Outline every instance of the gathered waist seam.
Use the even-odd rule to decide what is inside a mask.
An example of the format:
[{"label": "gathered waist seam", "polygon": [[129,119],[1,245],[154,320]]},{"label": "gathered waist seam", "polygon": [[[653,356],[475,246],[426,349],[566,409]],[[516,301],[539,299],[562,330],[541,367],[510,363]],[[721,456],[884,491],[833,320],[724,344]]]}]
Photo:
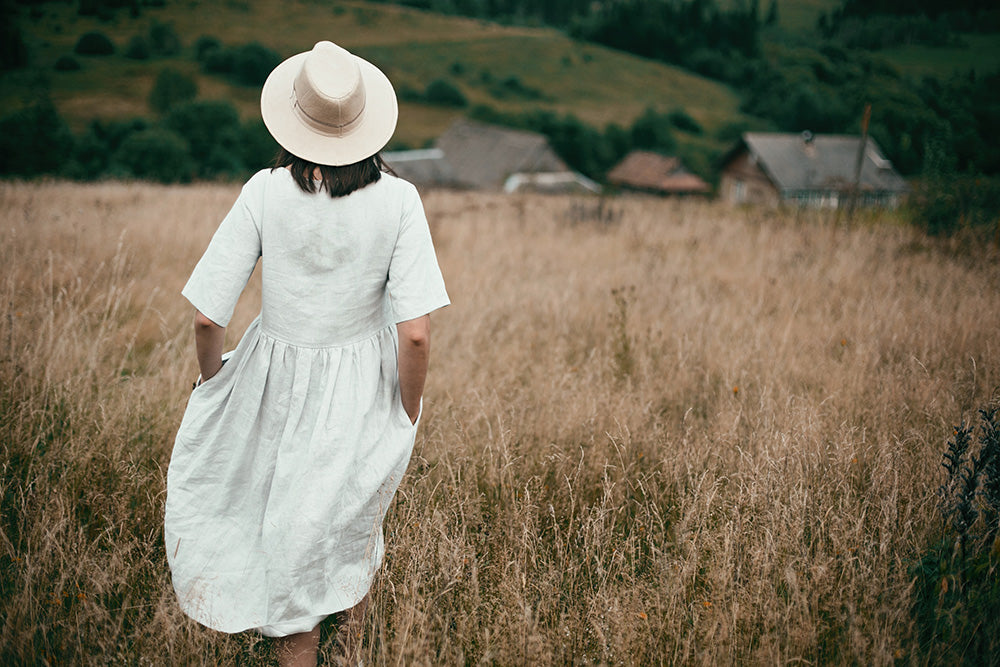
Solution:
[{"label": "gathered waist seam", "polygon": [[329,344],[311,344],[287,340],[282,337],[275,335],[264,326],[261,321],[260,334],[277,342],[294,347],[310,349],[328,349],[348,347],[374,338],[394,325],[391,323],[386,323],[381,327],[370,332],[359,335],[346,341]]}]

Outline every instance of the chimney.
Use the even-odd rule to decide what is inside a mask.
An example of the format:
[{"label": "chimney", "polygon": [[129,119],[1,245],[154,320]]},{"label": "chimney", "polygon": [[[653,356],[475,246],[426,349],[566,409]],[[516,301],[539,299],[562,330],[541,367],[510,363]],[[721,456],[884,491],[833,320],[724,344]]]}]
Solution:
[{"label": "chimney", "polygon": [[801,133],[801,137],[803,144],[803,149],[807,157],[811,158],[815,158],[816,152],[814,141],[814,136],[812,132],[808,130],[806,130]]}]

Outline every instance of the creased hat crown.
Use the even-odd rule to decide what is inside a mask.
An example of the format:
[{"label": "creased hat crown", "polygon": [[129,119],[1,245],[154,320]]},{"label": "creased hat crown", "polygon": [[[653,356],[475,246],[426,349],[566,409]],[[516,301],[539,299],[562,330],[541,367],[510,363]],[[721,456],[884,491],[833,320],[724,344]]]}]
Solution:
[{"label": "creased hat crown", "polygon": [[307,56],[293,84],[293,106],[302,121],[318,132],[336,137],[349,133],[352,127],[356,127],[364,112],[366,99],[364,82],[356,58],[340,47],[330,42],[320,42]]}]

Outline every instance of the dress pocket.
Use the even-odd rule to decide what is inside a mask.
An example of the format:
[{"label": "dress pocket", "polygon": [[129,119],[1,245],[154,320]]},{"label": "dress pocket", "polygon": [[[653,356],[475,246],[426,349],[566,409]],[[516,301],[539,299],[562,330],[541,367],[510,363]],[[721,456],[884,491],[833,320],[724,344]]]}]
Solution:
[{"label": "dress pocket", "polygon": [[399,416],[402,424],[406,427],[413,429],[415,429],[419,423],[422,413],[422,397],[421,400],[417,418],[415,422],[411,422],[409,416],[402,404],[400,395],[397,390],[395,401],[396,412]]},{"label": "dress pocket", "polygon": [[234,349],[222,355],[222,365],[215,375],[207,380],[202,380],[201,374],[193,384],[192,389],[193,391],[210,384],[214,385],[227,369],[227,363],[230,359],[235,351]]}]

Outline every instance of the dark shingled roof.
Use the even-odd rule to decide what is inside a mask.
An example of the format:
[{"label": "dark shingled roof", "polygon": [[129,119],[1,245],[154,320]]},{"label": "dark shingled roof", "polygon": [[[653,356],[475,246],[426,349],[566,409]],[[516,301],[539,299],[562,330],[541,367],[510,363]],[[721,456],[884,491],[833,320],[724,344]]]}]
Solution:
[{"label": "dark shingled roof", "polygon": [[696,194],[707,193],[710,189],[710,185],[697,176],[686,171],[677,157],[667,157],[652,152],[636,150],[630,153],[607,174],[607,182],[621,186],[672,194]]},{"label": "dark shingled roof", "polygon": [[559,172],[569,171],[568,167],[554,152],[543,135],[460,119],[454,122],[436,141],[435,147],[443,151],[455,177],[457,184],[472,187],[495,189],[501,188],[509,176],[516,173]]},{"label": "dark shingled roof", "polygon": [[[741,145],[729,153],[729,159],[744,145],[752,156],[778,189],[786,193],[807,190],[848,190],[853,186],[860,136],[763,133],[744,133]],[[905,192],[908,188],[904,180],[893,168],[890,161],[886,159],[875,141],[869,137],[866,144],[860,182],[860,191]]]},{"label": "dark shingled roof", "polygon": [[382,157],[398,176],[418,186],[456,186],[457,182],[451,166],[440,149],[423,149],[421,150],[383,152]]}]

